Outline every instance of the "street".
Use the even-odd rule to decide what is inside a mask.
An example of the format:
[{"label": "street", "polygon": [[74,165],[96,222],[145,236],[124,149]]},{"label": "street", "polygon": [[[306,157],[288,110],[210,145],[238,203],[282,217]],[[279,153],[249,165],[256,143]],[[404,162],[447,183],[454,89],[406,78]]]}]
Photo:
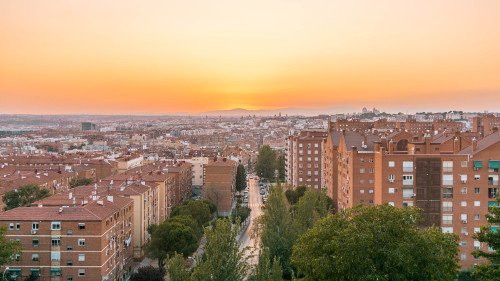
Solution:
[{"label": "street", "polygon": [[[250,261],[251,264],[258,264],[258,259],[259,241],[252,238],[252,230],[256,219],[264,213],[261,208],[262,202],[261,195],[259,194],[260,190],[259,187],[258,180],[254,179],[250,179],[248,183],[249,192],[248,193],[248,205],[251,209],[250,217],[250,221],[248,227],[242,232],[240,236],[241,248],[248,247],[252,247],[251,251],[255,249],[255,252],[253,252],[254,257]],[[253,254],[249,251],[247,251],[246,255]]]}]

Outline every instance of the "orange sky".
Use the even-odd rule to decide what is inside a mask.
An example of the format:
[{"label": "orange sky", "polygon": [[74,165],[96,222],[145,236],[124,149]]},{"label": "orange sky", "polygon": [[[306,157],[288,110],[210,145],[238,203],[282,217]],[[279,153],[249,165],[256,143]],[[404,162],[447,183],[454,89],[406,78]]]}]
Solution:
[{"label": "orange sky", "polygon": [[144,113],[195,112],[232,108],[265,109],[288,107],[378,106],[384,109],[402,107],[432,107],[445,109],[482,110],[487,109],[500,110],[500,0],[419,1],[389,0],[344,1],[322,0],[265,0],[73,1],[38,1],[16,0],[0,2],[0,113]]}]

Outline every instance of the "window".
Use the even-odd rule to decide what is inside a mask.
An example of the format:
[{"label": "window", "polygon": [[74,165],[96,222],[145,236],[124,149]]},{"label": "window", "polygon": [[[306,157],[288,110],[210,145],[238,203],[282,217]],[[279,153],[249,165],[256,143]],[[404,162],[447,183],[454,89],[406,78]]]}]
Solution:
[{"label": "window", "polygon": [[467,231],[467,227],[462,227],[461,229],[461,233],[466,234],[467,233],[468,235]]},{"label": "window", "polygon": [[461,175],[461,183],[465,184],[467,181],[467,175]]},{"label": "window", "polygon": [[388,161],[388,167],[394,167],[395,166],[395,162],[393,161]]},{"label": "window", "polygon": [[374,173],[374,168],[369,168],[369,173]]},{"label": "window", "polygon": [[443,189],[443,198],[453,198],[453,187],[446,187],[444,188]]},{"label": "window", "polygon": [[463,194],[467,194],[467,187],[462,187],[461,190],[462,195]]},{"label": "window", "polygon": [[369,202],[371,204],[373,204],[373,199],[370,199]]},{"label": "window", "polygon": [[365,168],[360,168],[360,173],[365,173]]},{"label": "window", "polygon": [[459,244],[460,246],[465,247],[467,246],[467,241],[461,241]]},{"label": "window", "polygon": [[51,271],[51,276],[60,276],[61,274],[61,270],[59,269],[52,268]]},{"label": "window", "polygon": [[389,202],[387,203],[391,206],[394,206],[394,202]]},{"label": "window", "polygon": [[442,232],[445,233],[453,233],[453,227],[442,227]]},{"label": "window", "polygon": [[37,239],[32,239],[32,245],[33,247],[37,247],[39,244],[39,240]]},{"label": "window", "polygon": [[81,246],[85,246],[85,239],[78,239],[78,245]]},{"label": "window", "polygon": [[476,233],[480,231],[480,228],[479,227],[475,227],[474,229],[474,233]]},{"label": "window", "polygon": [[413,202],[411,201],[403,201],[403,208],[413,207],[411,206],[413,206]]},{"label": "window", "polygon": [[403,185],[413,185],[413,175],[403,175]]},{"label": "window", "polygon": [[475,214],[474,217],[475,220],[480,220],[480,214]]},{"label": "window", "polygon": [[474,246],[476,250],[479,250],[480,248],[480,241],[474,241]]},{"label": "window", "polygon": [[403,172],[413,172],[413,162],[411,161],[403,161]]},{"label": "window", "polygon": [[446,173],[452,173],[453,171],[453,161],[443,161],[443,172]]},{"label": "window", "polygon": [[461,161],[461,167],[467,167],[467,161]]},{"label": "window", "polygon": [[73,264],[72,260],[67,260],[67,266],[72,266]]},{"label": "window", "polygon": [[73,249],[72,245],[67,245],[67,251],[72,251]]},{"label": "window", "polygon": [[443,224],[444,225],[451,225],[453,220],[453,215],[444,215],[442,216]]},{"label": "window", "polygon": [[67,231],[67,235],[72,235],[73,233],[71,229],[68,229]]},{"label": "window", "polygon": [[303,144],[301,143],[299,143],[299,147],[303,147]]},{"label": "window", "polygon": [[32,229],[34,230],[38,230],[39,228],[39,223],[32,223]]},{"label": "window", "polygon": [[442,179],[442,185],[453,185],[453,175],[443,175],[442,177],[443,181]]},{"label": "window", "polygon": [[461,205],[462,207],[466,207],[467,206],[467,202],[465,201],[461,201]]},{"label": "window", "polygon": [[395,188],[389,188],[388,191],[389,194],[394,194],[395,192]]},{"label": "window", "polygon": [[364,163],[364,158],[360,158],[360,162],[363,163]]},{"label": "window", "polygon": [[412,198],[413,196],[413,189],[403,189],[403,198]]},{"label": "window", "polygon": [[51,230],[61,230],[61,226],[60,222],[52,222],[51,225]]},{"label": "window", "polygon": [[309,157],[307,159],[308,162],[311,162],[311,159],[313,158]]},{"label": "window", "polygon": [[388,177],[389,182],[394,182],[394,174],[389,174]]},{"label": "window", "polygon": [[52,251],[51,254],[51,261],[60,261],[60,252],[56,251]]},{"label": "window", "polygon": [[374,158],[369,158],[369,162],[372,163],[374,162]]},{"label": "window", "polygon": [[453,202],[449,201],[444,201],[442,202],[443,204],[443,212],[452,212],[453,210]]},{"label": "window", "polygon": [[39,259],[39,254],[32,254],[32,261],[38,261]]},{"label": "window", "polygon": [[314,146],[316,148],[320,147],[319,146],[318,143],[315,143]]},{"label": "window", "polygon": [[463,223],[466,223],[467,221],[467,214],[461,214],[461,219]]},{"label": "window", "polygon": [[51,245],[54,246],[60,246],[61,242],[60,238],[52,238],[51,241]]},{"label": "window", "polygon": [[70,275],[68,276],[67,277],[67,281],[73,281],[73,277]]},{"label": "window", "polygon": [[498,180],[498,175],[489,175],[488,178],[488,185],[498,185],[499,181]]},{"label": "window", "polygon": [[474,192],[475,194],[479,194],[480,193],[480,189],[481,188],[478,187],[474,188]]},{"label": "window", "polygon": [[302,182],[302,178],[299,178],[299,182]]},{"label": "window", "polygon": [[474,206],[476,207],[480,206],[480,201],[474,201]]},{"label": "window", "polygon": [[364,188],[363,190],[362,188],[360,191],[360,194],[364,194],[365,192]]},{"label": "window", "polygon": [[14,223],[10,223],[9,226],[9,230],[14,230]]},{"label": "window", "polygon": [[373,194],[374,190],[372,189],[370,189],[369,192],[371,194]]},{"label": "window", "polygon": [[85,254],[79,254],[78,257],[78,261],[85,261]]},{"label": "window", "polygon": [[78,269],[78,276],[81,277],[85,276],[85,269]]},{"label": "window", "polygon": [[465,254],[461,254],[461,260],[466,260],[467,255]]},{"label": "window", "polygon": [[474,180],[480,180],[480,175],[474,175]]}]

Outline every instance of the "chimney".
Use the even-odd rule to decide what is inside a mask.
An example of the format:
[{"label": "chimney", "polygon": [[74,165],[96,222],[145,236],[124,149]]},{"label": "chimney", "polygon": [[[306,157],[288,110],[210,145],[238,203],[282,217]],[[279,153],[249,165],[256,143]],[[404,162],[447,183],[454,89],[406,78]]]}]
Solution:
[{"label": "chimney", "polygon": [[424,136],[425,148],[426,154],[430,154],[431,152],[431,137],[429,132],[427,132]]},{"label": "chimney", "polygon": [[394,150],[394,144],[392,139],[390,139],[387,145],[387,150],[388,154],[393,154]]},{"label": "chimney", "polygon": [[472,152],[476,151],[477,147],[477,139],[474,137],[472,140]]}]

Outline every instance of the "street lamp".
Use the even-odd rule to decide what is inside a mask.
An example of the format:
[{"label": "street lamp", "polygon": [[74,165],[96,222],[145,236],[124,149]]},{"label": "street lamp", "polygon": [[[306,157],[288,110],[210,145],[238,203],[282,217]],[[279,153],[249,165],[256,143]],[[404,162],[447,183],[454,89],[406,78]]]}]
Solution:
[{"label": "street lamp", "polygon": [[4,270],[2,277],[2,281],[5,279],[5,274],[6,270],[9,270],[9,267],[6,267]]}]

